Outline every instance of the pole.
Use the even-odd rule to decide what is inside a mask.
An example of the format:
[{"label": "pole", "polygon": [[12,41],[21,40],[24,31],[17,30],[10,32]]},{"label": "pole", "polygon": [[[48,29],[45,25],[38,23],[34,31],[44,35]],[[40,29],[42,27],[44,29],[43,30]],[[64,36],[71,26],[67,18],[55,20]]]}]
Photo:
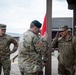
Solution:
[{"label": "pole", "polygon": [[51,47],[52,35],[52,0],[47,0],[46,4],[47,3],[46,7],[47,6],[46,19],[46,30],[48,34],[48,41],[47,39],[49,46],[48,59],[47,64],[45,68],[45,75],[51,75],[51,54],[52,48]]},{"label": "pole", "polygon": [[75,35],[76,37],[76,9],[74,9],[73,12],[73,35]]}]

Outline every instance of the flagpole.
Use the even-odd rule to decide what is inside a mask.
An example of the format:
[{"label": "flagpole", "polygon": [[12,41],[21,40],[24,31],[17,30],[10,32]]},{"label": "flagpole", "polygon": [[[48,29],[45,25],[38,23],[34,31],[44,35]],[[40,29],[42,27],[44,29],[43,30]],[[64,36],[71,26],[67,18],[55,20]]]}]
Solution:
[{"label": "flagpole", "polygon": [[52,48],[51,47],[52,35],[52,0],[46,0],[47,2],[46,1],[47,6],[46,4],[47,9],[46,12],[47,10],[46,15],[46,30],[48,34],[48,38],[47,43],[48,41],[49,46],[48,59],[47,64],[45,68],[45,75],[52,75],[51,70],[51,66],[52,68],[51,64],[52,60],[51,62],[51,54]]}]

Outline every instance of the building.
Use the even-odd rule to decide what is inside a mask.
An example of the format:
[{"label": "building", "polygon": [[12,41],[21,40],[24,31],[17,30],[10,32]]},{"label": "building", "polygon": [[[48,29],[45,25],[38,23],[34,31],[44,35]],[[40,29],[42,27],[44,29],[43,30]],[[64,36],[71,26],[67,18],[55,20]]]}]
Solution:
[{"label": "building", "polygon": [[[73,26],[72,28],[72,22],[73,18],[71,17],[55,17],[53,18],[52,19],[52,38],[54,38],[57,31],[59,31],[59,27],[62,25],[68,25],[70,31],[72,31]],[[17,39],[19,39],[20,34],[16,33],[6,33],[12,36]]]}]

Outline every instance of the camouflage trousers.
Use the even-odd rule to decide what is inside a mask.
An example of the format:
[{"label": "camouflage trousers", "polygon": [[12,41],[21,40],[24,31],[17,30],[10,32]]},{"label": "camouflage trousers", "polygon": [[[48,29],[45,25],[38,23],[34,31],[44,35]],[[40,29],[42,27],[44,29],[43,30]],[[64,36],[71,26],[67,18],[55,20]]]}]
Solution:
[{"label": "camouflage trousers", "polygon": [[3,67],[3,71],[4,75],[10,75],[10,70],[11,64],[10,63],[10,59],[3,59],[5,60],[0,60],[0,75],[1,75],[2,69]]},{"label": "camouflage trousers", "polygon": [[21,72],[21,75],[43,75],[43,71],[38,71],[40,72],[28,73]]},{"label": "camouflage trousers", "polygon": [[59,63],[58,64],[58,71],[59,75],[75,75],[74,72],[75,71],[71,68],[68,68],[63,65]]}]

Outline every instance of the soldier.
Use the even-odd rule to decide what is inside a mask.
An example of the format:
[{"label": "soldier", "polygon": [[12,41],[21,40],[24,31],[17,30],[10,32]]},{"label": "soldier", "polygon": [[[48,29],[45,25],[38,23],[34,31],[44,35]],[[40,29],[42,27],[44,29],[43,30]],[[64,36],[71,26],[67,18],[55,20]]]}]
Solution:
[{"label": "soldier", "polygon": [[46,63],[47,57],[46,59],[46,54],[48,49],[48,45],[46,41],[47,39],[47,34],[46,32],[45,36],[41,37],[39,33],[41,27],[41,23],[39,21],[35,20],[33,21],[32,21],[30,25],[30,29],[26,31],[26,32],[22,34],[19,40],[18,53],[19,51],[18,56],[18,60],[19,66],[21,73],[21,75],[43,75],[43,70],[42,72],[43,67]]},{"label": "soldier", "polygon": [[[57,32],[56,36],[53,40],[52,43],[52,47],[54,47],[55,48],[57,44],[59,52],[58,63],[58,71],[59,75],[74,75],[74,74],[76,70],[76,37],[71,35],[68,30],[68,26],[67,25],[63,25],[58,29],[60,29],[60,33]],[[60,39],[59,36],[59,35],[61,35]],[[76,74],[75,73],[75,75],[76,75]]]},{"label": "soldier", "polygon": [[[0,75],[1,75],[2,67],[3,69],[4,75],[10,75],[11,66],[10,55],[16,51],[18,46],[17,41],[12,37],[4,33],[6,33],[6,25],[2,24],[0,24]],[[14,45],[13,50],[10,50],[10,44],[13,43]]]}]

